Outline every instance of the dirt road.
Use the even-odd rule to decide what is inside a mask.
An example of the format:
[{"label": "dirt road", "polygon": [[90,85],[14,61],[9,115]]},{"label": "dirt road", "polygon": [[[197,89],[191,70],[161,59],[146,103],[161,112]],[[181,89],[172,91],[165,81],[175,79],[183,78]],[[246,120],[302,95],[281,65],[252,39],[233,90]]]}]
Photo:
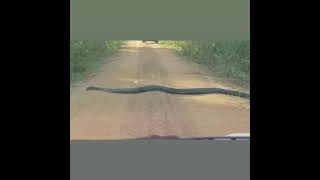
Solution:
[{"label": "dirt road", "polygon": [[213,77],[209,76],[205,70],[197,65],[176,55],[172,50],[161,48],[159,44],[145,43],[138,41],[129,41],[127,45],[117,54],[107,59],[106,64],[101,67],[99,72],[84,84],[72,89],[70,103],[70,122],[71,140],[76,139],[117,139],[147,137],[151,135],[189,137],[218,136],[222,136],[233,133],[250,133],[250,102],[245,99],[223,95],[201,95],[187,96],[167,94],[160,92],[150,92],[139,94],[130,95],[124,94],[114,94],[92,91],[85,91],[86,86],[95,86],[115,88],[128,87],[132,87],[155,84],[179,88],[216,87],[231,88]]}]

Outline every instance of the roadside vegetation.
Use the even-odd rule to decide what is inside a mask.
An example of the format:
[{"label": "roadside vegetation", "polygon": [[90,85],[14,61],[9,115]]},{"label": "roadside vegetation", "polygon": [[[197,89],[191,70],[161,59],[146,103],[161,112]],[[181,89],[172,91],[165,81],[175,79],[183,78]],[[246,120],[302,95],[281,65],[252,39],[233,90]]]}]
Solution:
[{"label": "roadside vegetation", "polygon": [[159,41],[162,46],[175,49],[180,54],[184,56],[188,56],[191,61],[204,65],[211,71],[216,75],[227,80],[246,88],[250,88],[250,41],[217,41],[219,42],[211,41],[187,41]]},{"label": "roadside vegetation", "polygon": [[88,77],[89,74],[101,65],[105,58],[113,54],[118,51],[124,43],[123,41],[98,41],[82,40],[84,41],[78,40],[71,40],[70,43],[70,83],[72,84],[79,81],[83,80]]}]

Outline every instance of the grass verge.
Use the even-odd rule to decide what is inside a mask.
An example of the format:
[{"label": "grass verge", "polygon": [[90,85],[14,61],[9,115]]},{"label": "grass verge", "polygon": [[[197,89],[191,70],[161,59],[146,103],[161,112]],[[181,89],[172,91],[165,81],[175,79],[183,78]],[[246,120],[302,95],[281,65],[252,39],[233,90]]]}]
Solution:
[{"label": "grass verge", "polygon": [[175,49],[179,54],[184,56],[191,57],[187,59],[189,59],[196,63],[204,65],[212,72],[216,75],[231,82],[241,86],[248,89],[250,88],[250,41],[217,41],[219,42],[211,41],[193,41],[189,40],[187,41],[160,41],[160,44],[164,47]]},{"label": "grass verge", "polygon": [[78,82],[85,80],[88,76],[91,73],[99,67],[106,57],[110,56],[119,50],[124,43],[124,41],[100,41],[82,40],[84,41],[78,40],[71,40],[70,43],[70,86]]}]

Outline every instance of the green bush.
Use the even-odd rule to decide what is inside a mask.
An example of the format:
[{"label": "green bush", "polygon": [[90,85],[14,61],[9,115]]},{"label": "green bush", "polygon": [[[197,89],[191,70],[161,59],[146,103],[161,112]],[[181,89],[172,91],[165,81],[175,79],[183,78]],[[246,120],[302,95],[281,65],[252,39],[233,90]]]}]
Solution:
[{"label": "green bush", "polygon": [[84,41],[78,40],[73,40],[71,41],[70,42],[70,82],[72,83],[76,81],[84,79],[86,76],[102,62],[104,58],[114,53],[120,48],[123,43],[122,41],[98,41],[82,40]]},{"label": "green bush", "polygon": [[207,67],[218,75],[245,87],[250,87],[250,41],[193,41],[187,40],[189,41],[161,41],[160,43],[166,46],[172,47],[176,49],[183,55],[191,57],[192,60],[197,63],[206,65]]}]

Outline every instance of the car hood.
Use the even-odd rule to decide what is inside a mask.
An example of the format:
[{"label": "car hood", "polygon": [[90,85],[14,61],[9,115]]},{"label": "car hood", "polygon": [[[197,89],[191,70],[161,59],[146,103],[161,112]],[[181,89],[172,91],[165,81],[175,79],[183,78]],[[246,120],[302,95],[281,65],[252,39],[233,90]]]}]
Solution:
[{"label": "car hood", "polygon": [[250,140],[250,133],[234,133],[224,136],[217,136],[199,137],[186,137],[188,138],[176,136],[175,135],[167,136],[152,135],[147,137],[139,138],[136,139],[154,139],[171,140],[181,140],[179,139],[186,140]]}]

